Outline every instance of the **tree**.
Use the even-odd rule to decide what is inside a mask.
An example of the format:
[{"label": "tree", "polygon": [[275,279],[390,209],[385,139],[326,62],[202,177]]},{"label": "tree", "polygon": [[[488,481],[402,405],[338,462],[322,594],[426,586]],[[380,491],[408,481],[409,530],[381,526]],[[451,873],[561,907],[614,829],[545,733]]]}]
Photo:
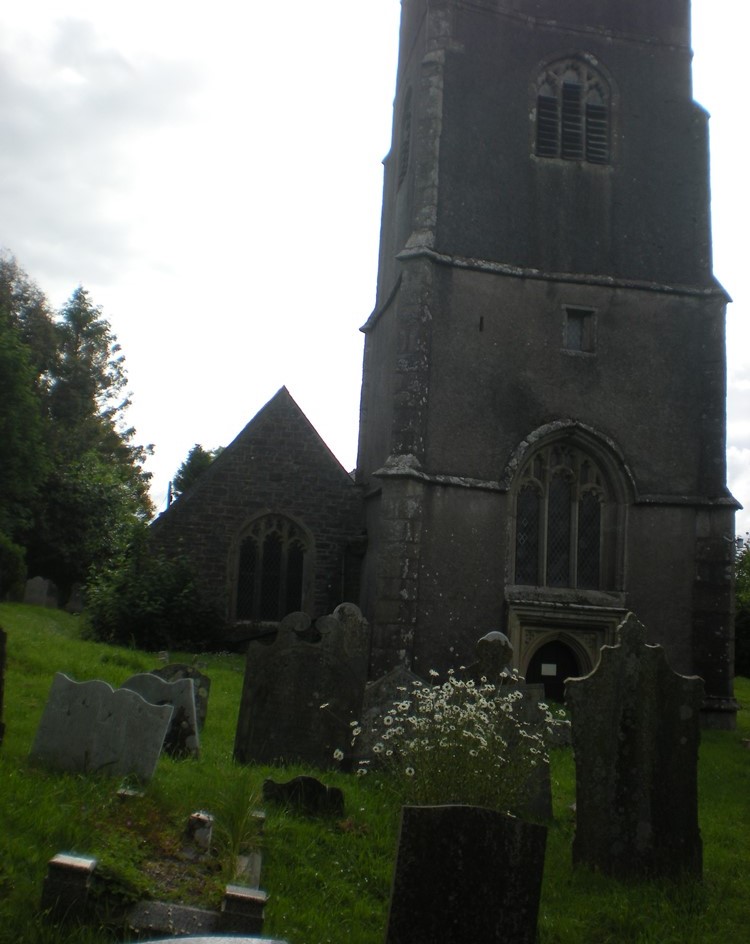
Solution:
[{"label": "tree", "polygon": [[79,286],[62,309],[56,326],[57,356],[46,385],[45,398],[48,416],[48,448],[52,464],[27,542],[29,565],[34,571],[55,580],[64,600],[74,582],[85,581],[92,566],[100,566],[120,553],[129,540],[134,524],[151,516],[152,508],[148,493],[149,474],[142,467],[150,448],[133,444],[134,430],[125,424],[125,411],[130,402],[126,391],[127,379],[122,351],[100,307],[92,303],[86,290]]},{"label": "tree", "polygon": [[22,581],[25,573],[24,552],[21,542],[22,533],[29,527],[38,490],[48,471],[42,391],[44,370],[54,361],[54,347],[48,343],[54,332],[43,297],[10,255],[0,254],[0,598]]},{"label": "tree", "polygon": [[171,494],[175,499],[188,490],[206,470],[223,450],[222,447],[212,450],[206,450],[199,444],[195,444],[190,450],[187,457],[176,472],[171,484]]}]

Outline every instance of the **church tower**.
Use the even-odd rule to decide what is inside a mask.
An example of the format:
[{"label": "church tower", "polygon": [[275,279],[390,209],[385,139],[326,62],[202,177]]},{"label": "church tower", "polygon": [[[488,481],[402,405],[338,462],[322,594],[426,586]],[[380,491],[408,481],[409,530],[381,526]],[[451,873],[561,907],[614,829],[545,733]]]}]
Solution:
[{"label": "church tower", "polygon": [[725,461],[725,292],[712,275],[709,203],[707,114],[691,98],[690,0],[403,0],[392,148],[386,159],[376,308],[367,322],[357,478],[364,491],[369,542],[362,574],[362,603],[373,624],[375,674],[401,662],[421,674],[473,662],[476,638],[494,628],[510,635],[519,669],[559,698],[564,677],[587,673],[627,610],[634,611],[678,671],[706,679],[706,723],[726,728],[734,723],[731,582],[735,501],[727,491]]}]

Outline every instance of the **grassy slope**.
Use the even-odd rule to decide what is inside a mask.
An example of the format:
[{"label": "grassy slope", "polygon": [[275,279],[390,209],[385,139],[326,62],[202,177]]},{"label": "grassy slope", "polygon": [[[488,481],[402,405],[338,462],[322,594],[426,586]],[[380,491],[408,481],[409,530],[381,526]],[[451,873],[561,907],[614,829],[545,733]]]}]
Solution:
[{"label": "grassy slope", "polygon": [[[216,906],[228,873],[230,838],[238,836],[248,794],[259,789],[265,775],[283,779],[301,771],[235,767],[231,755],[242,677],[242,659],[229,655],[200,657],[213,683],[200,761],[162,760],[144,798],[124,804],[115,797],[116,784],[107,780],[51,774],[29,768],[26,760],[54,671],[64,671],[77,679],[102,678],[114,685],[157,664],[152,654],[80,641],[77,619],[55,611],[0,604],[0,623],[9,635],[5,703],[6,738],[0,758],[0,944],[55,944],[67,940],[93,944],[113,940],[114,931],[64,932],[45,926],[37,911],[47,860],[66,848],[97,856],[123,893],[141,894],[147,887],[176,899]],[[750,918],[745,868],[750,841],[750,754],[740,742],[750,736],[750,717],[743,710],[738,732],[704,732],[699,773],[705,876],[703,884],[684,887],[665,884],[624,885],[570,866],[574,772],[569,752],[557,752],[552,760],[556,818],[550,829],[540,921],[541,944],[656,942],[731,942],[744,940]],[[382,942],[397,828],[397,811],[374,782],[331,773],[325,779],[345,789],[348,819],[343,823],[310,821],[282,811],[268,810],[262,885],[270,892],[265,932],[299,944],[374,944]],[[154,886],[149,864],[176,851],[188,813],[205,808],[215,813],[227,836],[212,873],[179,868],[179,877]],[[737,696],[750,705],[750,682],[738,679]],[[190,661],[192,655],[173,653],[172,659]]]}]

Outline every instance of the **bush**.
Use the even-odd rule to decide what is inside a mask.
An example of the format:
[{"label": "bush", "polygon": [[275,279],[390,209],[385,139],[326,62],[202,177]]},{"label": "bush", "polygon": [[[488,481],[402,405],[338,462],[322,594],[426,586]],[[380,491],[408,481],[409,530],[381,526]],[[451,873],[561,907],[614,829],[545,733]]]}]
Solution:
[{"label": "bush", "polygon": [[88,581],[86,593],[86,617],[91,636],[101,641],[137,646],[149,650],[176,648],[198,650],[215,648],[224,623],[214,610],[204,602],[190,565],[184,558],[171,558],[151,545],[147,527],[143,526],[137,530],[123,558],[96,571]]},{"label": "bush", "polygon": [[20,599],[23,595],[23,586],[26,576],[25,554],[23,548],[13,542],[4,532],[0,531],[0,600],[15,596]]},{"label": "bush", "polygon": [[[430,685],[418,684],[384,715],[377,731],[373,750],[376,767],[384,769],[389,783],[404,804],[462,803],[518,813],[527,805],[531,779],[537,769],[550,763],[544,733],[553,734],[555,727],[569,723],[554,717],[546,705],[540,703],[537,709],[522,705],[523,696],[517,676],[509,676],[505,685],[461,680],[450,669],[446,681]],[[362,732],[361,726],[355,723],[353,745]],[[363,761],[359,773],[367,771],[367,761]],[[343,752],[337,750],[336,759],[343,759]]]}]

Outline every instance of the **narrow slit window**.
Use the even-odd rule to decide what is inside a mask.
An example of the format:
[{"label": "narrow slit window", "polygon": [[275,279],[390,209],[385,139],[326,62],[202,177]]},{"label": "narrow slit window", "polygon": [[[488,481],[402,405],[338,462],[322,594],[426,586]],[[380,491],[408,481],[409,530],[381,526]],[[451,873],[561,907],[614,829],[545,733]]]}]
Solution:
[{"label": "narrow slit window", "polygon": [[564,313],[564,348],[569,351],[583,353],[595,353],[595,314],[593,310],[574,308],[565,308]]}]

